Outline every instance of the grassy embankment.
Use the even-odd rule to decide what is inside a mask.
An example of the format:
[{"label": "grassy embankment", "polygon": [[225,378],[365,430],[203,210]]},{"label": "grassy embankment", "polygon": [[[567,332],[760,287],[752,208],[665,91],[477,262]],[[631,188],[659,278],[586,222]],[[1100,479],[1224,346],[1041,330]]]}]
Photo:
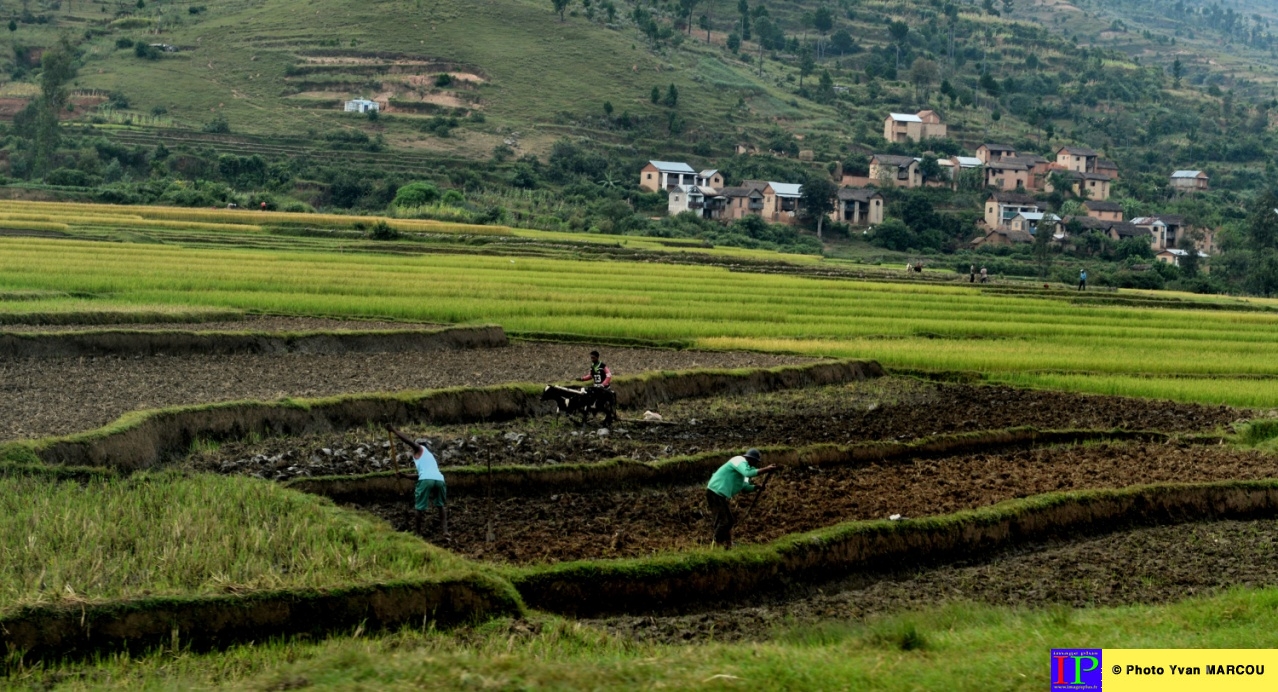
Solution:
[{"label": "grassy embankment", "polygon": [[[109,296],[110,304],[360,316],[440,322],[497,322],[510,332],[569,333],[602,338],[682,339],[706,348],[750,349],[873,359],[897,368],[976,371],[1024,384],[1120,394],[1167,396],[1211,403],[1266,406],[1278,403],[1278,382],[1267,377],[1277,370],[1278,315],[1267,311],[1184,310],[1108,305],[1083,306],[1040,295],[992,295],[968,286],[846,281],[731,272],[715,267],[538,258],[460,255],[400,256],[320,250],[258,250],[235,248],[187,248],[148,244],[108,244],[41,238],[0,238],[0,292],[52,291]],[[38,310],[43,301],[0,302],[3,310]]]},{"label": "grassy embankment", "polygon": [[92,664],[58,666],[17,672],[8,681],[19,686],[58,685],[65,689],[185,689],[218,687],[236,689],[419,689],[426,684],[432,689],[714,689],[735,688],[805,690],[1042,690],[1048,670],[1048,648],[1058,646],[1149,648],[1278,648],[1278,589],[1233,592],[1164,606],[1029,610],[959,605],[859,623],[830,623],[781,629],[766,642],[735,644],[650,645],[607,635],[589,627],[553,618],[538,618],[529,626],[499,620],[458,636],[407,631],[383,637],[340,637],[318,643],[289,642],[239,648],[210,656],[170,650],[139,658],[116,657]]},{"label": "grassy embankment", "polygon": [[319,588],[402,579],[456,576],[476,572],[475,564],[397,532],[367,516],[340,509],[325,500],[252,479],[170,474],[146,474],[124,479],[101,476],[66,481],[21,474],[0,479],[0,584],[0,614],[26,605],[91,603],[146,596],[227,594],[276,589]]}]

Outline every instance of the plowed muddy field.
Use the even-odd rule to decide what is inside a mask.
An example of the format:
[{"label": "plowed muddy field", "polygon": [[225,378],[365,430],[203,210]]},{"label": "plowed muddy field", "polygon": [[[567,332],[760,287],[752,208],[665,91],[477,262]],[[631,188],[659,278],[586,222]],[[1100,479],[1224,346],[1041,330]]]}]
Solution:
[{"label": "plowed muddy field", "polygon": [[[856,468],[790,468],[773,478],[747,521],[736,532],[737,543],[767,542],[789,534],[816,529],[851,520],[883,519],[895,513],[914,518],[988,506],[1007,500],[1056,491],[1109,488],[1159,482],[1198,482],[1278,477],[1278,457],[1229,447],[1142,443],[1122,444],[1102,443],[874,464]],[[544,563],[593,558],[631,557],[707,545],[711,532],[711,516],[706,506],[704,480],[683,486],[621,491],[603,489],[492,501],[495,542],[486,543],[487,505],[483,497],[461,497],[450,501],[451,548],[473,558],[512,563]],[[406,502],[362,505],[403,530],[410,530]],[[743,494],[737,501],[738,512],[755,499]]]},{"label": "plowed muddy field", "polygon": [[1230,521],[1144,528],[1072,542],[1060,542],[1009,551],[977,561],[962,561],[934,568],[864,577],[780,595],[763,595],[747,606],[669,617],[623,617],[586,621],[590,624],[628,639],[665,642],[760,640],[780,636],[813,636],[812,626],[861,622],[872,616],[966,603],[1035,608],[1054,606],[1081,607],[1166,603],[1193,596],[1203,596],[1236,587],[1255,588],[1278,586],[1278,520]]},{"label": "plowed muddy field", "polygon": [[[482,386],[512,382],[564,382],[586,373],[589,366],[589,346],[518,342],[505,348],[411,353],[283,354],[248,354],[183,357],[0,359],[0,441],[64,434],[97,428],[132,410],[249,399],[272,400],[284,397],[316,397],[350,393],[407,390],[461,386]],[[656,370],[720,367],[766,367],[805,362],[811,359],[768,354],[604,348],[605,360],[619,376]]]},{"label": "plowed muddy field", "polygon": [[[843,444],[869,441],[914,439],[928,435],[1023,426],[1045,429],[1080,428],[1208,432],[1250,416],[1250,412],[1220,407],[983,386],[929,383],[911,379],[889,377],[844,385],[747,396],[717,397],[675,402],[661,407],[662,422],[643,422],[640,411],[622,411],[622,420],[604,432],[593,426],[584,428],[558,416],[491,424],[412,428],[413,434],[430,438],[442,466],[583,463],[623,457],[643,461],[713,450],[744,449],[751,446],[802,446],[826,442]],[[301,438],[271,439],[252,444],[233,443],[192,458],[189,463],[197,470],[250,475],[277,480],[301,476],[370,473],[391,468],[385,434],[377,429]]]}]

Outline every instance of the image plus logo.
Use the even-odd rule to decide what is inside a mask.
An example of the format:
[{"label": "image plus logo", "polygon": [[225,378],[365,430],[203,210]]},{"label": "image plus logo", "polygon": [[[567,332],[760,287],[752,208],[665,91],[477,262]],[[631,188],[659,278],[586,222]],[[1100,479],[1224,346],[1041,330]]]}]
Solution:
[{"label": "image plus logo", "polygon": [[1051,649],[1051,692],[1062,691],[1078,692],[1089,691],[1098,691],[1102,689],[1102,649]]}]

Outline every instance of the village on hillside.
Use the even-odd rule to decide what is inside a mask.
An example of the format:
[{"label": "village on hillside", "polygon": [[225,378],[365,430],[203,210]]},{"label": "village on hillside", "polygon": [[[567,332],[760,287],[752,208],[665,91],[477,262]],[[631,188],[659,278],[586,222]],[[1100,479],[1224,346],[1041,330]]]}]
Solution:
[{"label": "village on hillside", "polygon": [[[1123,206],[1110,200],[1112,185],[1120,178],[1117,165],[1092,148],[1069,145],[1057,147],[1054,159],[1017,150],[1013,145],[984,142],[970,156],[936,157],[939,175],[924,175],[924,157],[878,154],[870,156],[867,176],[836,172],[839,184],[827,218],[871,231],[885,220],[884,189],[934,187],[958,189],[961,179],[976,180],[988,193],[971,247],[1032,244],[1040,232],[1050,233],[1050,242],[1058,245],[1070,240],[1071,234],[1098,233],[1117,242],[1135,238],[1147,241],[1157,260],[1177,266],[1192,249],[1198,258],[1207,259],[1215,250],[1215,229],[1190,227],[1181,215],[1163,214],[1124,218]],[[686,163],[651,160],[640,171],[639,187],[647,191],[668,193],[668,215],[690,214],[727,223],[753,215],[772,223],[796,224],[804,215],[802,183],[743,179],[739,185],[727,186],[722,172],[712,169],[698,171]],[[947,127],[935,111],[924,110],[914,114],[891,113],[885,118],[883,136],[888,143],[922,142],[947,136]],[[1201,170],[1169,171],[1169,186],[1180,195],[1208,190],[1208,176]],[[1059,189],[1072,197],[1071,214],[1054,214],[1043,198]]]}]

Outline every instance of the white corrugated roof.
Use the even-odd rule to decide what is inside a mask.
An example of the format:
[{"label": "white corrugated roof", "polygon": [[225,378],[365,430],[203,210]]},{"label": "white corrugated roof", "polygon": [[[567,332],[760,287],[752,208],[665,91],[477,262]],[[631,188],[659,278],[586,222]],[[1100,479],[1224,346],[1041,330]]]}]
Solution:
[{"label": "white corrugated roof", "polygon": [[707,178],[711,177],[717,173],[718,173],[718,169],[709,169],[701,171],[699,175],[703,178]]},{"label": "white corrugated roof", "polygon": [[983,165],[981,159],[975,157],[957,156],[953,158],[958,161],[960,167],[967,168],[973,168]]},{"label": "white corrugated roof", "polygon": [[1197,178],[1202,172],[1198,170],[1177,170],[1172,174],[1171,178]]},{"label": "white corrugated roof", "polygon": [[917,122],[921,124],[922,120],[918,115],[912,114],[890,113],[890,118],[895,121],[902,122]]},{"label": "white corrugated roof", "polygon": [[688,164],[679,162],[650,161],[649,163],[657,168],[661,172],[671,173],[690,174],[695,175],[695,171]]},{"label": "white corrugated roof", "polygon": [[778,197],[800,197],[802,193],[802,184],[782,183],[768,181],[770,185]]}]

